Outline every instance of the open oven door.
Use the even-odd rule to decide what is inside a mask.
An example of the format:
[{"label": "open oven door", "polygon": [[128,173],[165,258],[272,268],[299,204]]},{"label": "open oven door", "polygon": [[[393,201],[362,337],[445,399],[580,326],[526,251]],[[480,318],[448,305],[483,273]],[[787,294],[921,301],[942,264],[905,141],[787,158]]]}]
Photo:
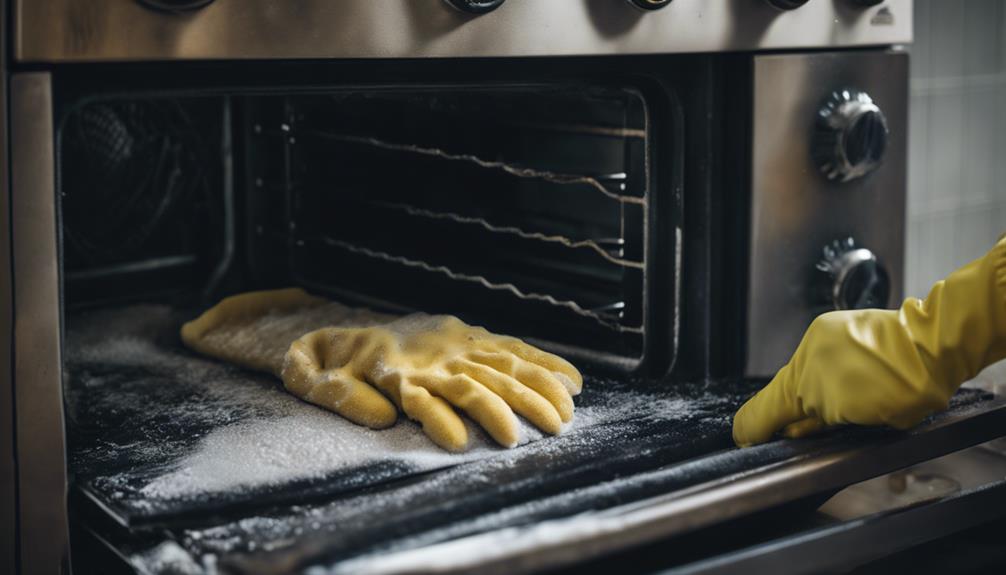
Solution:
[{"label": "open oven door", "polygon": [[[214,490],[215,485],[193,485],[189,478],[207,476],[198,468],[212,463],[188,457],[187,466],[164,470],[114,458],[115,451],[135,455],[144,442],[128,419],[108,418],[120,431],[104,430],[103,444],[93,443],[94,468],[78,464],[78,480],[72,494],[79,540],[101,542],[85,549],[95,562],[117,557],[130,568],[144,572],[221,570],[246,573],[287,573],[324,565],[338,573],[485,572],[552,569],[702,532],[747,517],[808,512],[845,486],[998,437],[1006,423],[1006,403],[980,391],[963,390],[948,409],[908,432],[854,427],[813,439],[780,441],[738,450],[731,440],[731,413],[758,385],[722,382],[675,386],[675,392],[589,376],[577,415],[592,420],[561,436],[534,440],[508,451],[478,449],[457,461],[444,456],[387,453],[328,474],[253,488]],[[283,430],[284,418],[262,413],[224,431],[186,429],[219,445],[205,456],[227,458],[231,448],[249,440],[259,449],[304,449],[295,442],[312,440],[311,429]],[[96,385],[115,386],[122,373],[89,372]],[[251,471],[232,461],[232,477],[214,477],[218,488]],[[146,443],[150,457],[164,457],[163,447]],[[263,441],[262,426],[274,430],[275,442]],[[159,421],[164,428],[186,423],[181,413],[177,421]],[[748,523],[747,536],[761,532]],[[258,383],[244,375],[243,385]]]}]

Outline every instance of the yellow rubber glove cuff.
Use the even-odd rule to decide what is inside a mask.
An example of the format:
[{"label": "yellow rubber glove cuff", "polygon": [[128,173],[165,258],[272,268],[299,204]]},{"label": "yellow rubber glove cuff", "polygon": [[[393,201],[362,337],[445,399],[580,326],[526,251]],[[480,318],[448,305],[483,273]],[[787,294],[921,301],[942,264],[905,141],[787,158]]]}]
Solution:
[{"label": "yellow rubber glove cuff", "polygon": [[899,310],[858,310],[829,312],[818,317],[808,329],[793,356],[768,385],[741,407],[734,418],[733,435],[736,444],[746,446],[767,441],[779,430],[794,438],[818,431],[824,427],[843,424],[886,425],[902,429],[914,426],[935,410],[944,409],[958,387],[988,365],[1006,357],[1006,240],[1000,240],[991,251],[934,285],[926,299],[907,298]]}]

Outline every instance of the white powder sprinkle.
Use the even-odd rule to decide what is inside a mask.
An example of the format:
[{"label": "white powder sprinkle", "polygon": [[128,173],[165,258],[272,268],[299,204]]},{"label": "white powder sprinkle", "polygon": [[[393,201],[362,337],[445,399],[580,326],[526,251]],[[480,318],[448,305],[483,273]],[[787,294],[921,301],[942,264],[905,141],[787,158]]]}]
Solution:
[{"label": "white powder sprinkle", "polygon": [[[207,572],[206,568],[198,564],[183,548],[173,541],[167,541],[148,551],[132,558],[134,563],[143,565],[148,573],[162,573],[174,575],[199,575]],[[215,569],[215,557],[210,561]]]},{"label": "white powder sprinkle", "polygon": [[[183,531],[177,543],[167,543],[133,558],[133,563],[159,573],[215,572],[217,557],[228,553],[283,549],[314,532],[335,534],[350,525],[367,525],[375,513],[392,518],[413,502],[449,494],[462,483],[477,489],[493,487],[502,471],[518,468],[525,457],[563,455],[569,449],[589,458],[617,440],[620,428],[603,425],[631,418],[687,419],[717,401],[712,397],[659,397],[622,388],[612,391],[585,383],[591,401],[577,407],[573,421],[562,430],[568,439],[552,440],[521,419],[524,446],[509,450],[498,447],[480,429],[468,422],[472,447],[465,453],[453,454],[436,447],[416,424],[404,419],[388,430],[369,430],[287,394],[275,379],[192,355],[179,346],[177,331],[181,319],[165,306],[137,306],[117,310],[93,312],[70,323],[67,351],[70,411],[87,420],[108,413],[155,422],[169,421],[175,428],[194,431],[183,438],[141,434],[98,443],[75,455],[91,462],[126,458],[135,463],[119,473],[101,474],[108,497],[128,499],[134,507],[159,508],[159,501],[213,501],[216,495],[239,496],[327,477],[342,470],[366,474],[369,464],[390,464],[416,471],[450,468],[389,490],[343,495],[319,506],[292,507],[282,516],[253,516],[212,527]],[[507,523],[539,505],[531,502],[454,524],[449,531],[430,532],[404,545],[426,544]],[[555,497],[578,497],[584,494],[579,490]],[[358,485],[371,482],[365,475]]]},{"label": "white powder sprinkle", "polygon": [[[472,446],[463,454],[448,453],[431,442],[413,421],[401,421],[390,429],[377,431],[356,425],[334,414],[303,404],[286,415],[238,423],[217,429],[201,439],[195,451],[184,459],[177,469],[155,479],[141,490],[146,497],[167,499],[231,491],[242,487],[276,485],[326,475],[338,470],[361,467],[371,462],[398,461],[417,471],[433,470],[500,454],[504,452],[468,421]],[[637,395],[626,397],[615,406],[590,407],[577,410],[573,420],[563,432],[594,426],[605,421],[615,421],[654,409],[652,398]],[[689,403],[681,400],[657,400],[664,404],[657,410],[685,415]],[[544,435],[522,419],[524,443],[541,440]]]},{"label": "white powder sprinkle", "polygon": [[375,431],[354,424],[334,414],[306,406],[302,412],[280,417],[244,422],[217,429],[201,440],[194,453],[184,459],[178,469],[153,481],[141,490],[144,495],[157,498],[172,498],[203,493],[226,492],[240,487],[282,484],[289,481],[321,476],[342,469],[359,466],[373,460],[401,459],[419,471],[447,466],[475,457],[491,448],[483,443],[465,454],[450,454],[433,445],[414,423],[400,422],[389,430]]},{"label": "white powder sprinkle", "polygon": [[[73,326],[68,356],[72,362],[91,362],[120,369],[139,368],[163,373],[172,381],[141,379],[110,390],[101,398],[104,406],[120,412],[211,422],[210,429],[180,460],[167,456],[178,447],[140,439],[132,448],[150,462],[173,463],[139,489],[147,505],[160,500],[200,497],[246,489],[275,486],[322,477],[340,470],[365,467],[369,463],[399,463],[409,469],[425,471],[506,453],[469,421],[470,448],[466,453],[454,454],[441,450],[424,435],[419,426],[403,417],[388,430],[370,430],[302,401],[285,392],[273,378],[241,370],[184,352],[177,344],[178,320],[166,306],[136,306],[129,308],[96,312]],[[688,402],[665,400],[666,405],[655,405],[651,396],[620,393],[615,400],[576,410],[573,421],[565,426],[564,433],[645,413],[663,412],[687,415]],[[180,398],[181,406],[158,402],[152,386],[182,385],[194,395],[193,399]],[[72,389],[71,399],[82,397],[105,385],[110,376],[89,376],[81,389]],[[544,439],[543,433],[522,420],[522,444]],[[436,316],[427,316],[423,321],[435,320]]]}]

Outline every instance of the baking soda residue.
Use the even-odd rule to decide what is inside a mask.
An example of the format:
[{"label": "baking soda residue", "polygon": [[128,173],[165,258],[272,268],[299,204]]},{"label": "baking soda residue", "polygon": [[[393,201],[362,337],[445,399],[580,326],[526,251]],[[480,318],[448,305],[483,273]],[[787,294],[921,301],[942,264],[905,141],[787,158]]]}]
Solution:
[{"label": "baking soda residue", "polygon": [[[200,498],[247,489],[281,485],[326,476],[341,470],[367,467],[369,463],[392,461],[421,472],[506,453],[469,421],[470,449],[460,454],[445,452],[430,441],[416,424],[403,418],[389,430],[371,430],[304,402],[283,391],[276,380],[192,355],[177,346],[177,319],[165,306],[139,306],[90,314],[71,326],[68,349],[71,411],[79,411],[81,401],[88,398],[91,412],[129,414],[145,421],[176,420],[206,432],[202,437],[190,437],[184,449],[166,440],[158,444],[156,436],[137,437],[134,444],[117,446],[138,457],[139,463],[164,464],[138,491],[147,506],[161,500]],[[647,413],[686,413],[688,402],[673,399],[653,401],[653,397],[621,393],[612,398],[596,397],[591,406],[579,408],[564,433]],[[543,440],[543,433],[522,420],[523,444]],[[164,386],[173,386],[171,397],[177,403],[166,402]],[[88,366],[101,365],[103,375],[95,375]],[[135,378],[124,380],[121,373],[135,374]],[[85,420],[89,414],[77,414]]]},{"label": "baking soda residue", "polygon": [[[442,470],[412,484],[339,498],[331,502],[292,508],[287,512],[276,515],[253,516],[211,527],[188,529],[179,534],[181,543],[196,556],[224,557],[256,551],[282,551],[303,541],[341,542],[350,538],[349,546],[359,545],[361,536],[375,548],[349,562],[312,569],[309,573],[327,573],[331,567],[337,573],[353,573],[358,569],[379,571],[391,566],[380,560],[388,553],[412,549],[470,535],[524,524],[539,513],[554,513],[556,509],[590,508],[606,498],[612,499],[632,485],[640,486],[659,479],[652,474],[644,473],[581,487],[522,503],[507,504],[505,481],[509,469],[520,469],[523,460],[542,456],[559,458],[574,450],[587,458],[604,446],[619,442],[623,429],[597,425],[612,418],[637,417],[648,409],[680,414],[694,413],[701,408],[697,402],[679,399],[658,400],[638,394],[621,394],[618,401],[602,402],[598,405],[578,410],[576,426],[583,426],[584,433],[570,433],[560,440],[535,441],[513,450],[494,449],[469,455],[467,464]],[[489,512],[459,519],[445,525],[407,535],[382,530],[380,538],[372,539],[370,533],[393,518],[407,517],[421,507],[441,506],[445,512],[478,492],[499,494],[499,505]],[[536,485],[552,478],[529,475],[522,479],[524,489],[536,490]]]},{"label": "baking soda residue", "polygon": [[[624,439],[607,423],[649,418],[685,420],[708,409],[716,397],[662,397],[621,388],[613,391],[588,378],[573,419],[558,438],[548,437],[524,421],[522,445],[510,450],[498,447],[476,426],[469,423],[470,449],[462,454],[449,453],[435,446],[416,424],[403,418],[389,430],[370,430],[300,400],[283,391],[275,378],[250,372],[193,355],[179,345],[178,329],[184,319],[166,306],[137,306],[93,312],[68,320],[66,375],[68,406],[73,432],[71,449],[71,466],[105,500],[133,510],[158,510],[192,501],[211,506],[217,497],[232,501],[246,493],[251,502],[261,495],[349,473],[355,489],[416,472],[441,469],[413,485],[356,495],[351,492],[319,507],[292,507],[284,516],[249,517],[215,527],[186,530],[177,543],[136,555],[134,563],[168,565],[176,572],[213,571],[217,555],[282,548],[311,533],[332,530],[366,530],[376,516],[397,517],[419,501],[450,503],[462,485],[469,494],[498,487],[499,478],[531,457],[559,457],[574,452],[587,459],[595,451]],[[527,513],[523,508],[473,518],[461,531],[509,521],[507,513]]]},{"label": "baking soda residue", "polygon": [[[194,451],[179,462],[177,469],[155,479],[141,489],[143,496],[154,498],[173,498],[231,491],[252,486],[279,485],[292,481],[324,476],[338,470],[363,467],[372,462],[398,461],[414,471],[427,471],[505,453],[468,422],[472,444],[467,452],[458,454],[446,452],[433,444],[412,421],[401,421],[390,429],[377,431],[358,426],[328,412],[305,405],[303,411],[274,417],[259,418],[219,428],[202,438]],[[655,406],[639,397],[639,402],[626,401],[614,406],[581,408],[563,433],[605,422],[639,415],[639,409],[661,409],[680,413],[689,406],[685,401],[666,401],[663,406]],[[541,432],[523,421],[524,443],[544,439]]]}]

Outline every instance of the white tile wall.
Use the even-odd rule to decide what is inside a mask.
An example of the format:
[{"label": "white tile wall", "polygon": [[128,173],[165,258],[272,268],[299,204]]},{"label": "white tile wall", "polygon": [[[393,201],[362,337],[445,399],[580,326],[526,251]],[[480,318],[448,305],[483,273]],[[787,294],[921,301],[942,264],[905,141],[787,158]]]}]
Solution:
[{"label": "white tile wall", "polygon": [[915,43],[912,48],[909,144],[908,212],[906,270],[906,295],[925,296],[931,284],[963,264],[983,254],[1006,228],[1006,0],[915,0]]}]

